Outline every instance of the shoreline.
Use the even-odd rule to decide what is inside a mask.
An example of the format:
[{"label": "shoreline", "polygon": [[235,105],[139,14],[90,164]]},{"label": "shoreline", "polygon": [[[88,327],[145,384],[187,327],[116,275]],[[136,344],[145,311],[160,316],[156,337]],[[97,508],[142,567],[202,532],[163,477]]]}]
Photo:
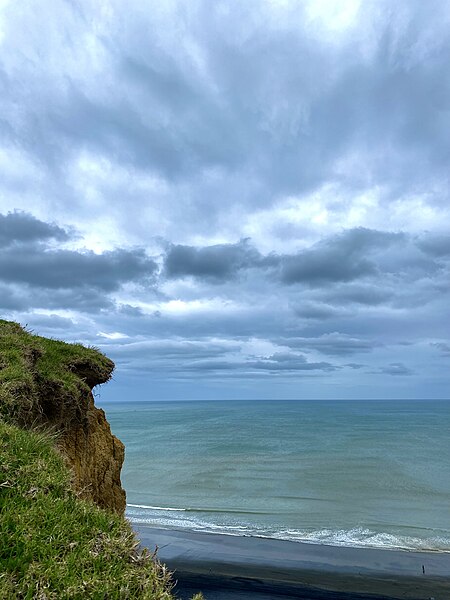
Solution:
[{"label": "shoreline", "polygon": [[[169,526],[164,524],[153,523],[146,521],[134,521],[132,515],[125,514],[132,526],[137,531],[140,527],[168,531],[177,531],[195,534],[206,534],[244,538],[252,538],[295,543],[316,546],[326,546],[334,548],[350,548],[363,550],[368,549],[373,550],[401,552],[409,552],[429,554],[446,554],[450,555],[450,547],[444,548],[427,547],[419,548],[414,548],[406,546],[386,546],[363,544],[355,542],[354,544],[334,543],[310,539],[279,537],[254,533],[234,533],[228,530],[218,528],[212,531],[206,527],[200,530],[186,527]],[[167,508],[152,506],[127,504],[127,507],[138,508],[147,508],[160,511],[164,511],[183,512],[192,509],[185,509],[166,507]]]},{"label": "shoreline", "polygon": [[376,600],[388,600],[402,598],[413,600],[448,600],[450,596],[450,553],[403,550],[334,546],[256,537],[194,532],[172,529],[163,529],[141,524],[133,524],[142,545],[152,551],[158,546],[158,558],[176,573],[174,577],[178,582],[175,592],[182,600],[197,591],[204,591],[206,600],[245,599],[251,600],[293,597],[318,600],[362,600],[367,597]]}]

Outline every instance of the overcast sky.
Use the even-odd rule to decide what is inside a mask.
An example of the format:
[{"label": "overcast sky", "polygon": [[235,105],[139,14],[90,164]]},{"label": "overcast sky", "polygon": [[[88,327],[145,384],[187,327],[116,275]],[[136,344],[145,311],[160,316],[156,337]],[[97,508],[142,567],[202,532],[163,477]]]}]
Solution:
[{"label": "overcast sky", "polygon": [[450,356],[450,3],[446,0],[310,0],[183,1],[107,0],[0,0],[0,308],[2,316],[26,324],[37,333],[98,346],[117,363],[115,382],[101,389],[102,400],[269,398],[449,398]]}]

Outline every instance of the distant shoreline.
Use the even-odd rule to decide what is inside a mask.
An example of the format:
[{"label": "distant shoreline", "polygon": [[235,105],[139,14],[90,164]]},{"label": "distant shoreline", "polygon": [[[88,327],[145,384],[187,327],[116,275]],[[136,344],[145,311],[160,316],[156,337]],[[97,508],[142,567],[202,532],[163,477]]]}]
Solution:
[{"label": "distant shoreline", "polygon": [[175,592],[183,599],[193,592],[203,590],[207,600],[222,600],[236,598],[251,600],[293,597],[318,600],[358,600],[370,597],[374,600],[401,598],[420,600],[442,600],[450,598],[450,554],[445,552],[418,552],[406,550],[343,547],[296,542],[255,537],[246,537],[155,528],[139,524],[134,525],[142,544],[152,551],[158,546],[158,558],[175,572],[175,578],[178,582]]}]

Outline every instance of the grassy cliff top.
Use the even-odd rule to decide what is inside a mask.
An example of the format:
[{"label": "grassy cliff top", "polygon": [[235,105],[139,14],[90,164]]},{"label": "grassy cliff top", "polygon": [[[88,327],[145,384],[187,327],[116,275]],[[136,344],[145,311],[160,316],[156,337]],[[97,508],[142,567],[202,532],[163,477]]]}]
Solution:
[{"label": "grassy cliff top", "polygon": [[79,344],[70,344],[60,341],[34,335],[23,328],[18,323],[0,320],[0,415],[5,419],[16,424],[27,425],[42,421],[51,422],[60,409],[54,403],[65,405],[74,416],[77,410],[77,403],[83,402],[88,392],[96,385],[104,383],[110,379],[114,368],[114,363],[99,351]]}]

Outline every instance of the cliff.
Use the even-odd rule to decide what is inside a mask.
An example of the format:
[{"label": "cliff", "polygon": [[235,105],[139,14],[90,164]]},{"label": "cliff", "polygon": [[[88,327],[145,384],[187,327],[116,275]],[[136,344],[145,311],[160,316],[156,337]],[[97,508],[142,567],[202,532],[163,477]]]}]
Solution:
[{"label": "cliff", "polygon": [[[172,575],[153,553],[141,549],[129,522],[124,518],[125,494],[120,483],[120,471],[124,456],[124,446],[111,432],[103,411],[95,407],[92,388],[111,379],[114,363],[97,350],[33,335],[17,324],[0,320],[0,600],[35,598],[50,600],[89,598],[120,600],[174,600]],[[200,594],[192,600],[201,600]]]},{"label": "cliff", "polygon": [[26,429],[42,426],[57,433],[57,444],[71,469],[72,475],[72,486],[82,498],[92,501],[100,507],[122,514],[125,507],[125,494],[120,481],[120,472],[124,458],[124,446],[111,432],[103,410],[95,407],[92,388],[110,380],[115,364],[96,349],[45,338],[31,334],[16,323],[0,320],[0,415],[4,421]]}]

